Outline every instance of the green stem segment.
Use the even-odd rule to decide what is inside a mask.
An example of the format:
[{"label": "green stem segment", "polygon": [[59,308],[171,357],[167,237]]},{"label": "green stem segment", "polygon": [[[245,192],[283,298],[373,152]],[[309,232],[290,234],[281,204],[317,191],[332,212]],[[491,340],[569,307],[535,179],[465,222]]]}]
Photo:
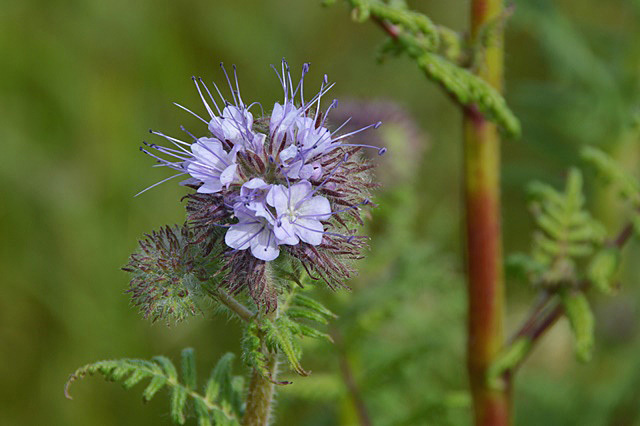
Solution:
[{"label": "green stem segment", "polygon": [[[242,423],[243,426],[265,426],[269,424],[274,396],[274,383],[266,378],[258,371],[254,370],[252,374],[247,397],[246,410]],[[267,367],[271,376],[274,381],[277,374],[277,354],[270,354],[267,363]]]},{"label": "green stem segment", "polygon": [[[499,384],[488,382],[489,369],[493,361],[501,352],[504,340],[503,322],[504,312],[504,287],[500,217],[500,139],[497,127],[481,115],[475,107],[467,107],[465,111],[464,124],[465,188],[469,315],[468,320],[468,366],[476,425],[506,426],[511,423],[510,376],[502,377]],[[503,38],[501,29],[496,29],[478,65],[477,74],[497,90],[501,92],[503,73]],[[476,42],[486,24],[501,16],[503,9],[502,0],[471,0],[471,43]]]}]

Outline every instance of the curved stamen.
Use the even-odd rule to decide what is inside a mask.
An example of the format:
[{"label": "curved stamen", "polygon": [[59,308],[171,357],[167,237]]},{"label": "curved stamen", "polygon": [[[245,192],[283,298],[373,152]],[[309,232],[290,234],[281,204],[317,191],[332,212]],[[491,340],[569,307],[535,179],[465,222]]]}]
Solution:
[{"label": "curved stamen", "polygon": [[171,176],[156,183],[148,187],[134,195],[134,197],[136,197],[149,190],[176,177],[181,176],[186,174],[187,173],[183,172]]},{"label": "curved stamen", "polygon": [[191,114],[203,122],[208,125],[209,123],[209,122],[205,120],[197,114],[185,107],[175,102],[173,102],[174,105],[182,109]]},{"label": "curved stamen", "polygon": [[233,64],[232,67],[233,69],[237,95],[241,106],[243,106],[244,105],[241,97],[239,86],[238,78],[237,73],[237,69],[235,64]]},{"label": "curved stamen", "polygon": [[[154,149],[164,154],[170,155],[174,157],[184,161],[192,159],[192,154],[185,150],[181,151],[151,143],[144,141],[143,142],[144,145]],[[182,155],[186,153],[188,156],[186,157]]]},{"label": "curved stamen", "polygon": [[215,116],[209,105],[205,99],[200,88],[198,83],[198,79],[194,76],[192,76],[192,80],[194,83],[196,87],[200,97],[205,106],[205,107],[211,118],[214,118]]},{"label": "curved stamen", "polygon": [[374,123],[357,130],[348,133],[340,136],[334,139],[334,141],[338,141],[340,140],[356,134],[369,129],[373,127],[375,129],[379,128],[382,123],[381,121],[376,122],[378,123]]},{"label": "curved stamen", "polygon": [[182,131],[183,131],[189,135],[191,137],[197,142],[198,140],[198,138],[196,137],[183,126],[181,125],[180,127]]},{"label": "curved stamen", "polygon": [[210,91],[207,86],[204,82],[202,78],[198,77],[200,82],[204,87],[209,97],[213,103],[218,113],[218,115],[222,115],[221,111],[216,102]]},{"label": "curved stamen", "polygon": [[310,231],[318,233],[322,233],[324,235],[329,235],[341,238],[345,238],[349,242],[350,242],[356,237],[353,235],[348,235],[340,234],[323,230],[323,231],[318,230],[307,227],[298,223],[294,225]]},{"label": "curved stamen", "polygon": [[362,202],[350,207],[335,211],[325,214],[319,214],[301,215],[297,217],[302,218],[308,218],[319,217],[329,215],[333,215],[341,213],[355,209],[357,209],[362,205],[366,205],[370,204],[370,200],[366,199],[362,201]]},{"label": "curved stamen", "polygon": [[220,62],[220,66],[224,74],[231,92],[234,102],[235,106],[239,106],[238,101],[236,97],[236,95],[230,79],[225,67],[224,66],[223,62]]}]

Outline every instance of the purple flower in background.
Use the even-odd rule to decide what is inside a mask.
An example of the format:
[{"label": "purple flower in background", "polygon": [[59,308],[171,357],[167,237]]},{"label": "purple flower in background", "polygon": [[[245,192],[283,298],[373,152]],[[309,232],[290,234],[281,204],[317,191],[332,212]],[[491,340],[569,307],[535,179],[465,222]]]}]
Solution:
[{"label": "purple flower in background", "polygon": [[221,271],[226,271],[224,282],[232,292],[249,285],[251,296],[257,300],[275,300],[266,282],[264,262],[273,261],[285,255],[308,271],[310,276],[325,280],[332,288],[343,284],[354,272],[345,260],[360,258],[365,239],[355,235],[355,226],[362,223],[360,207],[369,203],[370,191],[377,186],[368,174],[372,166],[359,152],[364,148],[374,148],[381,156],[386,149],[369,145],[347,143],[348,137],[379,126],[379,121],[346,133],[340,133],[349,120],[334,129],[328,121],[329,112],[339,104],[334,99],[326,109],[321,108],[322,99],[333,86],[325,75],[320,85],[320,90],[307,100],[304,95],[304,80],[309,71],[309,64],[303,64],[300,79],[294,83],[287,63],[283,60],[279,71],[274,68],[283,90],[284,99],[273,104],[273,111],[265,115],[259,103],[246,104],[241,97],[235,66],[231,79],[222,66],[230,91],[230,97],[225,98],[218,86],[213,83],[215,97],[201,78],[192,78],[206,111],[206,118],[181,105],[175,104],[205,123],[205,134],[194,134],[182,127],[190,142],[155,131],[151,132],[172,144],[167,146],[146,143],[143,151],[177,173],[151,186],[144,191],[178,176],[187,176],[182,184],[195,189],[197,193],[188,195],[187,212],[190,226],[197,241],[224,242],[227,259]]}]

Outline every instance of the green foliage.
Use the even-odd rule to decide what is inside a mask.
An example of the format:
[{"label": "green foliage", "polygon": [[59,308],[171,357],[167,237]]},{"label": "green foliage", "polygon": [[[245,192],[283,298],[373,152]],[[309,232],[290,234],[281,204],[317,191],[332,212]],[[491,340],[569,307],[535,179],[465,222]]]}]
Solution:
[{"label": "green foliage", "polygon": [[616,247],[607,247],[595,254],[590,263],[587,272],[587,278],[598,290],[606,294],[612,293],[616,288],[614,279],[620,265],[620,249]]},{"label": "green foliage", "polygon": [[575,345],[576,355],[579,360],[585,362],[590,360],[594,343],[594,317],[587,299],[585,295],[582,291],[562,291],[561,298],[565,311],[566,315],[569,320],[575,339]]},{"label": "green foliage", "polygon": [[595,167],[601,177],[607,182],[617,187],[622,198],[626,201],[630,203],[634,210],[632,221],[635,231],[640,233],[640,180],[628,172],[617,162],[604,152],[594,147],[584,147],[581,153],[583,159]]},{"label": "green foliage", "polygon": [[467,70],[456,65],[437,54],[429,52],[424,52],[420,55],[415,57],[419,66],[428,77],[438,83],[445,91],[451,95],[460,103],[466,106],[475,106],[484,114],[495,121],[512,137],[518,138],[521,131],[519,122],[517,118],[508,107],[504,98],[500,93],[484,81]]},{"label": "green foliage", "polygon": [[274,381],[267,367],[267,359],[264,349],[272,353],[282,353],[293,371],[302,376],[306,376],[310,373],[301,366],[302,349],[299,341],[303,337],[333,341],[329,335],[314,328],[319,325],[326,325],[331,318],[336,318],[333,313],[323,305],[310,297],[301,293],[302,290],[297,287],[290,287],[289,292],[276,315],[266,315],[252,320],[246,329],[243,339],[243,356],[247,365],[257,370],[267,379]]},{"label": "green foliage", "polygon": [[532,252],[530,256],[519,254],[509,262],[524,268],[533,284],[551,287],[575,285],[579,277],[576,263],[577,259],[588,257],[600,246],[604,239],[605,231],[601,224],[595,220],[585,208],[585,202],[582,187],[582,174],[576,169],[571,169],[564,192],[560,192],[548,185],[536,182],[529,187],[534,199],[532,209],[538,229],[535,233]]},{"label": "green foliage", "polygon": [[[475,106],[481,112],[501,126],[510,137],[519,137],[521,131],[519,121],[507,106],[506,102],[499,92],[483,80],[444,56],[439,51],[441,38],[447,41],[445,51],[449,57],[454,52],[456,57],[460,58],[460,37],[455,37],[452,30],[437,26],[424,14],[408,10],[404,2],[387,2],[380,0],[348,0],[355,20],[361,23],[373,17],[376,21],[394,25],[392,41],[386,44],[381,52],[406,53],[413,58],[427,77],[438,84],[459,103],[468,107]],[[501,23],[492,22],[480,39],[490,42],[492,32],[501,27]],[[482,50],[483,45],[477,50]]]},{"label": "green foliage", "polygon": [[[69,398],[69,387],[75,381],[89,375],[100,374],[107,380],[120,382],[125,389],[129,389],[146,379],[150,380],[143,393],[143,401],[149,401],[163,388],[170,389],[170,412],[173,422],[182,425],[192,411],[200,426],[217,425],[238,425],[242,414],[243,381],[241,377],[231,375],[231,365],[234,355],[230,353],[223,356],[214,368],[209,379],[205,385],[203,393],[198,393],[194,351],[190,347],[182,350],[182,380],[181,382],[176,368],[169,358],[157,356],[150,361],[137,359],[106,360],[86,365],[73,372],[65,387],[65,395]],[[187,402],[193,403],[192,408]]]}]

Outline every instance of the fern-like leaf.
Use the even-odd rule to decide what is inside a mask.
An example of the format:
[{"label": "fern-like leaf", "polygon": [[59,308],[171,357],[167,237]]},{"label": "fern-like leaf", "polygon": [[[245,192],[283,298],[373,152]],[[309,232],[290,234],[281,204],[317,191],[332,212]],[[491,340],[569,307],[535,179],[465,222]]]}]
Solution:
[{"label": "fern-like leaf", "polygon": [[534,236],[534,245],[530,265],[531,269],[538,272],[534,277],[534,282],[541,282],[552,286],[569,282],[575,282],[577,278],[576,259],[586,257],[594,253],[595,249],[602,243],[605,232],[601,224],[594,219],[585,208],[582,187],[582,174],[576,169],[572,169],[569,174],[564,192],[560,192],[545,184],[539,183],[532,184],[530,189],[535,198],[533,209],[536,223],[539,229]]},{"label": "fern-like leaf", "polygon": [[182,351],[182,382],[178,376],[178,371],[170,359],[162,356],[156,356],[151,361],[136,359],[106,360],[86,365],[76,370],[70,377],[65,386],[65,395],[70,399],[69,390],[71,383],[88,375],[100,374],[107,380],[120,382],[126,390],[149,378],[149,382],[143,393],[143,401],[150,401],[163,387],[170,390],[170,412],[173,422],[182,425],[190,414],[189,401],[193,403],[193,413],[197,417],[199,425],[238,425],[242,414],[241,396],[243,391],[242,387],[231,385],[235,382],[241,383],[232,378],[230,369],[233,354],[226,354],[215,367],[202,395],[196,391],[197,384],[194,351],[190,347]]}]

